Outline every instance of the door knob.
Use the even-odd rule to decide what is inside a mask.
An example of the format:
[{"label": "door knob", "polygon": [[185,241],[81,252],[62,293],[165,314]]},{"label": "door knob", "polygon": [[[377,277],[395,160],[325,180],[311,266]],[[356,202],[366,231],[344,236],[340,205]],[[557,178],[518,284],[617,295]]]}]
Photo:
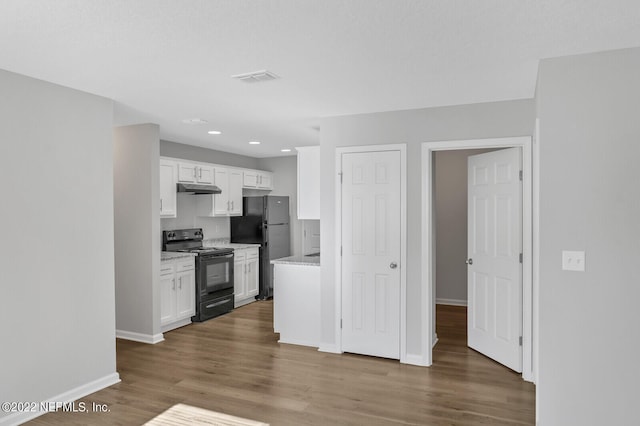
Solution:
[{"label": "door knob", "polygon": [[474,259],[470,258],[464,262],[467,263],[465,264],[471,265],[473,264],[473,260]]},{"label": "door knob", "polygon": [[397,263],[395,262],[391,262],[390,265],[389,265],[391,269],[396,269],[397,267]]}]

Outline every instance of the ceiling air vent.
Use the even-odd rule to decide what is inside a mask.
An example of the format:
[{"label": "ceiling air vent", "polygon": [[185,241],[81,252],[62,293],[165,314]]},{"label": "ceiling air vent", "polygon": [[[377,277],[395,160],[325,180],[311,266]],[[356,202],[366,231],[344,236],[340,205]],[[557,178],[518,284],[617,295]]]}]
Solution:
[{"label": "ceiling air vent", "polygon": [[281,78],[273,73],[269,71],[265,70],[261,70],[242,74],[232,75],[231,77],[247,83],[252,83],[269,81]]}]

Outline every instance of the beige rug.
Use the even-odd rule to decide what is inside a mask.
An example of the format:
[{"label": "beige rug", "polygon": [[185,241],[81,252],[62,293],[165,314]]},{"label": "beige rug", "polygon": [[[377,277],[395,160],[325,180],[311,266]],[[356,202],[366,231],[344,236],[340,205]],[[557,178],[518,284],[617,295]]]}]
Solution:
[{"label": "beige rug", "polygon": [[204,409],[183,404],[176,404],[168,409],[145,424],[149,426],[167,426],[196,425],[233,426],[268,426],[268,424],[216,412]]}]

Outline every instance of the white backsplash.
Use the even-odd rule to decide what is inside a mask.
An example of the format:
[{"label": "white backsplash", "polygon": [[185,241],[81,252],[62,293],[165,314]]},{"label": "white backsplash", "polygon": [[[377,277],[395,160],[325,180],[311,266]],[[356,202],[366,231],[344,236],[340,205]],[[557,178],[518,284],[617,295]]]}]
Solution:
[{"label": "white backsplash", "polygon": [[190,228],[202,228],[205,239],[230,239],[230,219],[227,217],[200,217],[196,216],[196,199],[197,195],[181,193],[177,193],[177,218],[165,218],[161,219],[161,230],[187,229]]}]

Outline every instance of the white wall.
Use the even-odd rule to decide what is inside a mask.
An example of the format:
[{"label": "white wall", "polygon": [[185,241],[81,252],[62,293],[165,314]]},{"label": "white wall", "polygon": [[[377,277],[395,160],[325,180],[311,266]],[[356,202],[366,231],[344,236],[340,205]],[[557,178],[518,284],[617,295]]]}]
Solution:
[{"label": "white wall", "polygon": [[475,150],[459,150],[439,151],[434,153],[434,195],[436,255],[436,303],[467,305],[467,266],[465,262],[467,255],[467,197],[468,183],[467,179],[468,161],[468,156],[493,151],[493,149],[479,149]]},{"label": "white wall", "polygon": [[175,218],[161,218],[161,230],[189,229],[190,228],[202,228],[205,239],[230,238],[230,221],[229,217],[201,217],[196,215],[197,195],[186,193],[177,193],[177,213]]},{"label": "white wall", "polygon": [[254,169],[259,169],[257,158],[210,149],[163,140],[160,143],[160,155],[167,157],[178,158],[195,161],[226,165],[230,166]]},{"label": "white wall", "polygon": [[[115,353],[112,138],[112,103],[107,99],[0,70],[0,180],[2,187],[2,243],[0,247],[0,268],[2,272],[2,295],[0,299],[0,328],[2,339],[0,354],[0,401],[37,401],[54,400],[65,392],[74,399],[118,381]],[[0,411],[0,425],[24,420],[29,416],[13,415]]]},{"label": "white wall", "polygon": [[408,187],[407,224],[408,231],[407,252],[407,353],[412,356],[422,356],[421,337],[430,330],[421,330],[421,298],[426,296],[422,293],[421,272],[422,264],[421,247],[421,143],[431,141],[532,135],[534,123],[534,100],[513,101],[401,111],[328,118],[321,121],[321,224],[322,280],[321,304],[322,308],[322,347],[329,349],[335,346],[335,228],[335,147],[343,146],[407,143],[407,183]]},{"label": "white wall", "polygon": [[[274,189],[268,193],[270,195],[289,196],[290,230],[290,239],[291,255],[298,255],[302,254],[302,221],[297,219],[297,157],[295,156],[289,156],[266,158],[262,158],[258,160],[258,169],[269,171],[273,172]],[[260,196],[265,194],[256,194]]]},{"label": "white wall", "polygon": [[126,337],[151,342],[161,339],[160,320],[159,280],[160,260],[159,171],[159,126],[154,124],[142,124],[114,128],[114,187],[115,243],[115,261],[116,329],[119,337]]},{"label": "white wall", "polygon": [[[640,375],[638,364],[640,309],[640,270],[637,265],[640,252],[640,190],[638,175],[638,160],[640,156],[640,48],[545,60],[540,63],[537,95],[540,132],[540,289],[538,411],[540,425],[622,425],[637,424],[638,386]],[[586,272],[561,271],[561,250],[586,250]]]}]

